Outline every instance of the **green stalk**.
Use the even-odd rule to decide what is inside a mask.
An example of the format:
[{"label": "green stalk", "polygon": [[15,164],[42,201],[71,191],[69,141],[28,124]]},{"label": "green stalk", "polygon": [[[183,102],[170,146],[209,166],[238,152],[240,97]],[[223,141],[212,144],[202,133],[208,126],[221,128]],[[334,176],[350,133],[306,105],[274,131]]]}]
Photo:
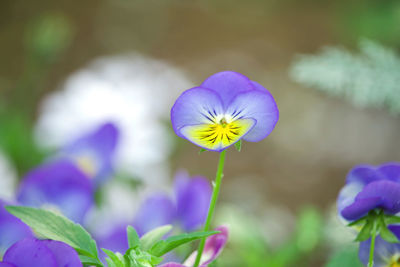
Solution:
[{"label": "green stalk", "polygon": [[[208,231],[210,227],[211,222],[217,201],[223,176],[223,171],[225,162],[225,158],[226,150],[223,150],[220,154],[219,162],[216,177],[215,182],[213,185],[213,191],[210,204],[206,221],[204,228],[204,231]],[[198,267],[204,249],[206,238],[203,238],[200,242],[197,255],[195,262],[194,267]]]},{"label": "green stalk", "polygon": [[373,267],[374,253],[375,244],[377,228],[377,224],[376,220],[374,220],[373,225],[373,227],[371,235],[371,242],[370,247],[369,258],[368,267]]}]

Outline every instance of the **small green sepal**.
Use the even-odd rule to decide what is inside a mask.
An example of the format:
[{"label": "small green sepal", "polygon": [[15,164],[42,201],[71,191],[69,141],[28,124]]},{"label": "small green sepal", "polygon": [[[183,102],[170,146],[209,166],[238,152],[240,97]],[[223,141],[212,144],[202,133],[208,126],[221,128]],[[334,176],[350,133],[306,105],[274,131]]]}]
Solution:
[{"label": "small green sepal", "polygon": [[233,145],[235,146],[235,147],[238,152],[242,151],[241,150],[242,144],[242,140],[241,139]]}]

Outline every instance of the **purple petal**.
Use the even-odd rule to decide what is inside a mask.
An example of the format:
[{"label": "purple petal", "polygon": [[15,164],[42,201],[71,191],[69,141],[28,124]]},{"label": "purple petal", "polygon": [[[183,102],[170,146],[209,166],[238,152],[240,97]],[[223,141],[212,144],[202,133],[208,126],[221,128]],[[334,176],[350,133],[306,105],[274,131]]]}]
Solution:
[{"label": "purple petal", "polygon": [[390,230],[394,233],[392,234],[395,234],[398,239],[400,240],[400,225],[390,225],[388,226],[389,230]]},{"label": "purple petal", "polygon": [[346,183],[354,183],[352,182],[360,183],[364,185],[366,185],[372,182],[384,179],[385,177],[380,173],[377,170],[374,166],[368,165],[357,165],[347,174]]},{"label": "purple petal", "polygon": [[138,211],[135,217],[134,224],[133,224],[139,235],[142,235],[151,230],[157,227],[173,223],[176,215],[176,208],[174,204],[170,198],[166,194],[160,193],[147,198]]},{"label": "purple petal", "polygon": [[263,91],[259,90],[253,90],[241,93],[237,95],[229,105],[226,113],[231,114],[234,119],[248,118],[256,120],[256,125],[242,138],[247,141],[257,142],[268,136],[274,128],[279,118],[279,111],[275,101],[271,94],[266,90]]},{"label": "purple petal", "polygon": [[0,262],[0,267],[18,267],[13,264],[4,262]]},{"label": "purple petal", "polygon": [[28,237],[32,237],[33,235],[29,227],[25,224],[19,219],[8,212],[3,206],[10,204],[5,202],[0,199],[0,255],[4,254],[5,250],[13,244],[18,241]]},{"label": "purple petal", "polygon": [[224,71],[215,74],[206,79],[201,85],[201,87],[208,88],[213,90],[218,93],[222,100],[224,107],[227,107],[234,97],[238,94],[245,91],[254,90],[255,88],[250,80],[245,76],[239,73],[231,71]]},{"label": "purple petal", "polygon": [[62,242],[51,240],[41,240],[40,242],[44,245],[49,249],[50,249],[53,254],[55,257],[57,262],[57,266],[62,267],[66,266],[71,267],[82,267],[82,264],[79,258],[78,254],[73,248],[66,244]]},{"label": "purple petal", "polygon": [[211,197],[212,189],[208,180],[203,177],[197,177],[191,178],[184,172],[179,172],[176,176],[174,185],[177,203],[177,217],[182,225],[184,230],[189,232],[194,230],[201,226],[205,221],[207,215]]},{"label": "purple petal", "polygon": [[11,263],[19,267],[58,267],[56,259],[51,250],[48,248],[38,240],[32,238],[24,239],[19,241],[9,248],[5,254],[3,260],[5,262]]},{"label": "purple petal", "polygon": [[[389,263],[393,256],[399,255],[400,251],[400,244],[389,243],[385,241],[379,237],[377,237],[376,240],[374,254],[374,267],[383,267],[390,266]],[[366,266],[368,265],[370,246],[370,239],[360,243],[359,252],[359,257],[361,262]]]},{"label": "purple petal", "polygon": [[392,214],[394,214],[400,211],[400,184],[390,181],[377,181],[367,184],[362,191],[356,196],[354,203],[342,210],[342,214],[345,219],[350,220],[354,220],[359,218],[368,213],[368,211],[378,207],[384,209],[385,212]]},{"label": "purple petal", "polygon": [[339,215],[342,216],[341,214],[344,209],[354,203],[356,197],[359,192],[361,192],[364,186],[362,183],[356,182],[346,184],[339,193],[337,201],[337,206]]},{"label": "purple petal", "polygon": [[[99,247],[108,249],[108,250],[121,252],[122,253],[126,251],[129,247],[128,242],[126,230],[128,224],[122,224],[114,228],[106,234],[100,237],[96,238]],[[105,253],[100,252],[102,253],[104,257],[105,257]]]},{"label": "purple petal", "polygon": [[185,126],[192,125],[212,123],[212,117],[218,115],[223,114],[223,110],[222,103],[221,99],[217,93],[212,90],[200,87],[196,87],[188,90],[184,92],[179,96],[171,110],[171,119],[173,128],[176,134],[181,137],[185,138],[181,132],[181,128]]},{"label": "purple petal", "polygon": [[356,220],[368,214],[368,212],[376,208],[383,203],[383,201],[381,197],[372,197],[374,198],[361,199],[357,200],[352,204],[342,210],[341,215],[347,220]]},{"label": "purple petal", "polygon": [[400,163],[396,162],[391,162],[393,163],[387,163],[380,166],[378,170],[386,179],[397,182],[400,182]]},{"label": "purple petal", "polygon": [[18,192],[18,200],[21,204],[30,206],[39,207],[45,206],[53,207],[60,210],[67,217],[76,222],[82,222],[88,210],[92,207],[93,201],[93,186],[89,179],[71,162],[67,160],[60,160],[45,164],[28,173],[21,183]]},{"label": "purple petal", "polygon": [[[211,236],[207,238],[202,256],[200,261],[200,265],[201,267],[205,267],[212,262],[219,256],[223,249],[228,239],[228,228],[225,226],[221,226],[219,227],[214,230],[219,231],[221,232],[219,233]],[[197,255],[197,251],[194,251],[185,262],[184,264],[187,266],[193,266],[194,263]]]},{"label": "purple petal", "polygon": [[109,177],[112,171],[113,159],[116,149],[119,137],[119,132],[116,126],[111,123],[104,124],[94,131],[74,141],[63,149],[63,155],[77,162],[77,163],[87,175],[93,178],[97,184],[104,181],[105,179]]}]

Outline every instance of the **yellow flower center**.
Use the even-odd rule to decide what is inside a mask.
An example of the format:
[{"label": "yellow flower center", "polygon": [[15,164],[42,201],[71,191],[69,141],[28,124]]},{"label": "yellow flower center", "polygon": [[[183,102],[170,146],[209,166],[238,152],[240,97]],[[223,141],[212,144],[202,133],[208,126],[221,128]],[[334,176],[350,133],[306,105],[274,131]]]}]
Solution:
[{"label": "yellow flower center", "polygon": [[192,142],[198,145],[211,150],[216,150],[224,148],[229,146],[236,142],[251,129],[255,122],[253,119],[238,119],[234,120],[227,116],[222,116],[221,118],[213,120],[213,123],[209,123],[197,125],[193,125],[182,127],[181,131],[184,136]]},{"label": "yellow flower center", "polygon": [[96,173],[97,168],[94,158],[89,155],[80,155],[82,156],[78,156],[76,159],[77,164],[79,167],[88,177],[93,178]]},{"label": "yellow flower center", "polygon": [[388,265],[386,266],[389,267],[400,267],[400,255],[394,255],[391,259]]}]

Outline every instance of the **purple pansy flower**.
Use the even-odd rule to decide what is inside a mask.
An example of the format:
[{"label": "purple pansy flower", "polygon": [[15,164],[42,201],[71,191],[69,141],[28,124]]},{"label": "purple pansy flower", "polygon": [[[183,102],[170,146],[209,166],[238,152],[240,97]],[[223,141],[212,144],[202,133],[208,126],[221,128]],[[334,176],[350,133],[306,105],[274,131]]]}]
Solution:
[{"label": "purple pansy flower", "polygon": [[3,206],[11,204],[4,201],[0,199],[0,258],[3,253],[13,244],[18,241],[27,237],[33,236],[30,228],[19,219],[14,216],[7,211]]},{"label": "purple pansy flower", "polygon": [[176,101],[171,110],[171,119],[173,128],[176,134],[205,149],[212,151],[221,151],[232,145],[241,139],[252,142],[256,142],[261,140],[268,136],[274,128],[279,118],[279,112],[275,101],[270,92],[260,85],[241,74],[230,71],[224,71],[213,75],[206,79],[200,86],[188,90],[182,93]]},{"label": "purple pansy flower", "polygon": [[376,208],[381,208],[386,214],[395,214],[400,212],[400,163],[395,162],[391,163],[386,163],[376,167],[368,165],[360,165],[353,168],[347,176],[346,184],[339,194],[337,204],[339,213],[345,220],[352,221],[356,220],[368,214],[368,212]]},{"label": "purple pansy flower", "polygon": [[[204,222],[206,218],[212,190],[210,184],[206,178],[200,176],[196,176],[192,178],[185,172],[182,171],[177,173],[174,183],[175,195],[175,200],[171,198],[165,193],[159,193],[149,196],[140,207],[131,225],[135,228],[140,236],[151,230],[162,225],[173,224],[178,224],[184,231],[189,232],[199,228]],[[122,224],[113,229],[107,234],[97,239],[100,246],[115,251],[124,251],[129,248],[126,235],[126,224]]]},{"label": "purple pansy flower", "polygon": [[69,158],[75,162],[89,178],[92,178],[97,185],[109,177],[112,171],[113,164],[113,160],[119,138],[119,132],[115,125],[111,123],[107,123],[102,125],[94,131],[74,141],[63,148],[60,156]]},{"label": "purple pansy flower", "polygon": [[[374,260],[374,267],[396,267],[400,266],[400,243],[390,243],[384,240],[378,236],[375,241]],[[359,252],[359,257],[361,262],[366,266],[368,265],[371,239],[368,240],[360,243]],[[394,225],[388,227],[400,240],[400,226]]]},{"label": "purple pansy flower", "polygon": [[58,241],[50,240],[40,240],[33,238],[27,238],[17,242],[7,250],[3,258],[3,262],[0,263],[0,267],[6,267],[10,266],[21,267],[66,267],[64,266],[73,267],[82,267],[82,264],[77,253],[73,248],[66,244]]},{"label": "purple pansy flower", "polygon": [[17,199],[23,205],[38,207],[53,208],[59,211],[64,215],[75,222],[82,223],[87,212],[93,206],[93,185],[87,176],[72,162],[64,159],[46,163],[38,167],[27,174],[21,182],[18,190]]},{"label": "purple pansy flower", "polygon": [[[220,231],[220,233],[211,236],[207,238],[202,256],[200,262],[200,267],[206,267],[216,259],[221,253],[227,241],[228,237],[228,228],[225,226],[221,226],[215,229],[216,231]],[[191,267],[194,265],[197,254],[197,251],[194,251],[188,258],[183,265],[178,263],[167,263],[160,266],[161,267]]]}]

